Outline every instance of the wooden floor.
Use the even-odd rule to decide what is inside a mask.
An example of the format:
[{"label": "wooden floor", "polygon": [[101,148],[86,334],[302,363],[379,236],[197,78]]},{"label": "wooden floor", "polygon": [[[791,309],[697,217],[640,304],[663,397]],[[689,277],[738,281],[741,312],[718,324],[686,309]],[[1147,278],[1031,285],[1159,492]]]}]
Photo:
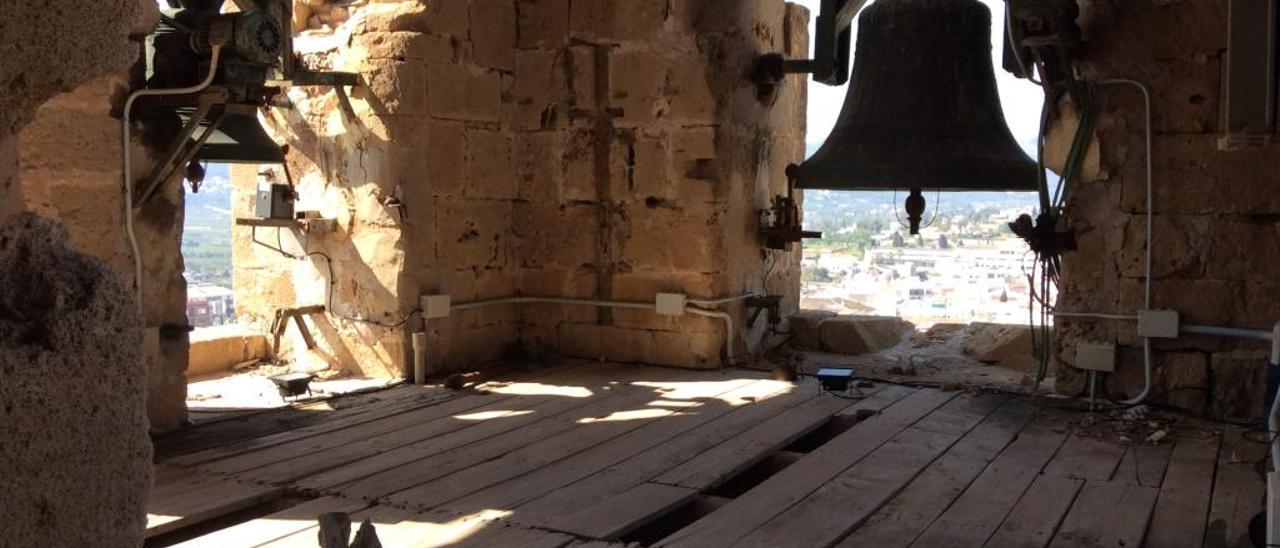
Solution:
[{"label": "wooden floor", "polygon": [[1258,466],[1266,447],[1243,439],[1239,430],[1183,429],[1159,445],[1119,443],[1095,437],[1081,415],[1010,396],[875,384],[860,401],[820,394],[809,380],[797,386],[743,370],[697,372],[591,362],[520,374],[487,386],[488,394],[450,392],[440,388],[404,387],[345,400],[206,425],[157,441],[160,463],[150,509],[150,545],[221,546],[317,546],[317,515],[337,511],[373,522],[384,546],[601,547],[628,544],[679,547],[759,546],[924,547],[981,546],[1237,546],[1264,495]]}]

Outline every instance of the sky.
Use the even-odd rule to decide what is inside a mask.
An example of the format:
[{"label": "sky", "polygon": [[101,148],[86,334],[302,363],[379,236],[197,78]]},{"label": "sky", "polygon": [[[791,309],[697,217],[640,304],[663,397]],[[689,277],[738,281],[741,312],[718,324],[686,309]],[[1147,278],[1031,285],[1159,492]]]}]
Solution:
[{"label": "sky", "polygon": [[[1003,42],[1001,38],[1004,21],[1004,0],[979,0],[991,8],[993,23],[993,61],[1004,114],[1010,129],[1022,148],[1034,158],[1043,93],[1039,87],[1025,80],[1018,79],[1002,69]],[[825,141],[843,104],[847,87],[833,87],[809,81],[808,126],[807,143],[811,148]],[[808,7],[811,13],[810,22],[810,36],[814,34],[813,25],[820,9],[821,0],[789,0]],[[857,23],[855,18],[854,33],[856,37]]]}]

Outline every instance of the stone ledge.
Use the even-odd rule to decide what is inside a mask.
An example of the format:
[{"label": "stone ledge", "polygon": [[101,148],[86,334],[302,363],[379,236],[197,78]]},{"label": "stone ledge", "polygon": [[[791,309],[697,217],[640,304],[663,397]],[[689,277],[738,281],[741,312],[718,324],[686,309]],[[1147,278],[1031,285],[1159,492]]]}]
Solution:
[{"label": "stone ledge", "polygon": [[252,359],[268,357],[268,348],[266,336],[246,326],[235,324],[198,329],[191,333],[187,372],[188,377],[193,377],[229,371],[235,365]]}]

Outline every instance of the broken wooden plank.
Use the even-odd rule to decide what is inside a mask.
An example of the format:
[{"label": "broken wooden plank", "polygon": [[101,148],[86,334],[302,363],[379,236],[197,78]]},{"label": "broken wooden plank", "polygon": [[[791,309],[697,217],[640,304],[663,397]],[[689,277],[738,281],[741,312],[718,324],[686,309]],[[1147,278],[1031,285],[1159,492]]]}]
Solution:
[{"label": "broken wooden plank", "polygon": [[763,523],[785,510],[876,449],[904,429],[955,397],[958,393],[933,390],[920,390],[838,436],[809,454],[804,465],[786,468],[723,507],[660,541],[658,545],[700,547],[729,545],[751,531],[747,525]]},{"label": "broken wooden plank", "polygon": [[1253,516],[1261,511],[1265,490],[1265,482],[1258,469],[1258,464],[1266,459],[1267,445],[1254,443],[1244,438],[1242,428],[1229,428],[1222,435],[1204,546],[1212,548],[1247,546],[1249,542],[1248,525]]},{"label": "broken wooden plank", "polygon": [[1086,482],[1075,500],[1050,544],[1050,548],[1090,548],[1102,546],[1124,547],[1141,545],[1158,495],[1157,488],[1108,482]]},{"label": "broken wooden plank", "polygon": [[919,475],[900,493],[879,509],[860,527],[838,544],[842,548],[901,548],[907,546],[950,506],[997,455],[1009,445],[1035,416],[1035,406],[1029,402],[1019,400],[1011,402],[963,438]]},{"label": "broken wooden plank", "polygon": [[[702,490],[706,490],[721,484],[730,478],[756,464],[831,420],[832,415],[856,404],[855,400],[850,400],[827,396],[820,396],[790,409],[654,478],[653,482]],[[863,404],[874,407],[880,399],[874,394],[869,397],[873,401]],[[893,398],[892,393],[883,398]]]},{"label": "broken wooden plank", "polygon": [[[606,501],[615,496],[647,481],[682,463],[771,418],[816,396],[818,391],[803,387],[798,387],[788,392],[738,408],[725,415],[575,483],[547,494],[519,507],[514,519],[530,525],[541,525],[559,516],[572,513]],[[887,392],[863,402],[862,408],[877,411],[903,398],[915,390],[889,385],[880,385],[873,389],[872,396],[883,390]]]},{"label": "broken wooden plank", "polygon": [[1147,548],[1174,548],[1191,544],[1199,545],[1204,539],[1212,495],[1219,440],[1215,437],[1206,439],[1187,436],[1179,439],[1173,449],[1158,497],[1146,541]]},{"label": "broken wooden plank", "polygon": [[333,497],[325,497],[300,504],[277,512],[204,535],[177,545],[184,548],[223,548],[231,546],[255,546],[273,541],[315,527],[319,515],[331,512],[353,513],[367,507],[369,503],[352,501]]},{"label": "broken wooden plank", "polygon": [[1046,475],[1040,475],[1034,481],[985,545],[994,548],[1042,548],[1048,545],[1069,510],[1084,482],[1083,480],[1069,479]]},{"label": "broken wooden plank", "polygon": [[1067,438],[1066,430],[1058,420],[1041,417],[1026,428],[1017,439],[1002,451],[957,500],[913,542],[911,546],[924,547],[951,546],[980,546],[989,538]]},{"label": "broken wooden plank", "polygon": [[188,470],[175,469],[171,467],[157,467],[167,469],[157,471],[157,477],[166,480],[154,487],[148,500],[148,514],[146,534],[148,538],[209,520],[271,500],[281,493],[280,488],[248,484]]},{"label": "broken wooden plank", "polygon": [[553,520],[546,527],[594,539],[615,540],[665,514],[688,503],[698,496],[698,490],[651,483],[645,483],[632,488],[605,502]]},{"label": "broken wooden plank", "polygon": [[966,395],[959,396],[901,432],[869,455],[837,476],[805,498],[760,526],[734,544],[743,547],[771,547],[784,545],[807,546],[830,546],[857,527],[876,510],[895,495],[921,471],[1009,400],[1001,395]]}]

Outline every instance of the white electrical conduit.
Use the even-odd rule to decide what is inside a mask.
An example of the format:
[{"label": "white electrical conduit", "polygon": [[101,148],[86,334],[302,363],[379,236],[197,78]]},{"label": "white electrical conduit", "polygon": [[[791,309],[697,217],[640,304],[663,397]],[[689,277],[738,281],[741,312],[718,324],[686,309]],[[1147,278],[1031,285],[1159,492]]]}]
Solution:
[{"label": "white electrical conduit", "polygon": [[[540,297],[512,297],[507,298],[458,304],[451,306],[451,310],[466,310],[484,307],[512,304],[553,304],[587,306],[610,308],[635,309],[656,311],[656,302],[632,302]],[[722,319],[726,327],[726,344],[725,349],[726,359],[732,363],[736,357],[734,353],[734,340],[735,332],[732,316],[726,312],[718,310],[710,310],[693,306],[704,303],[723,304],[743,300],[758,295],[753,293],[739,296],[713,300],[686,300],[690,304],[683,309],[687,313],[702,316]]]},{"label": "white electrical conduit", "polygon": [[122,128],[123,182],[124,192],[124,226],[131,249],[135,270],[134,287],[140,313],[144,310],[142,291],[143,274],[142,261],[133,225],[133,185],[131,165],[131,110],[136,99],[145,96],[179,95],[199,92],[209,86],[215,78],[220,57],[221,46],[216,44],[212,46],[209,72],[201,82],[193,86],[178,88],[146,89],[137,90],[130,94],[123,107]]},{"label": "white electrical conduit", "polygon": [[[1129,79],[1109,79],[1096,82],[1099,86],[1118,85],[1134,86],[1143,93],[1145,107],[1146,161],[1146,209],[1147,219],[1145,235],[1146,244],[1145,265],[1146,269],[1144,295],[1145,310],[1150,310],[1152,305],[1153,249],[1153,170],[1153,136],[1151,94],[1148,88],[1140,82]],[[1152,349],[1150,339],[1144,337],[1143,342],[1144,366],[1144,389],[1134,398],[1121,402],[1128,405],[1141,403],[1149,397],[1152,389]]]}]

